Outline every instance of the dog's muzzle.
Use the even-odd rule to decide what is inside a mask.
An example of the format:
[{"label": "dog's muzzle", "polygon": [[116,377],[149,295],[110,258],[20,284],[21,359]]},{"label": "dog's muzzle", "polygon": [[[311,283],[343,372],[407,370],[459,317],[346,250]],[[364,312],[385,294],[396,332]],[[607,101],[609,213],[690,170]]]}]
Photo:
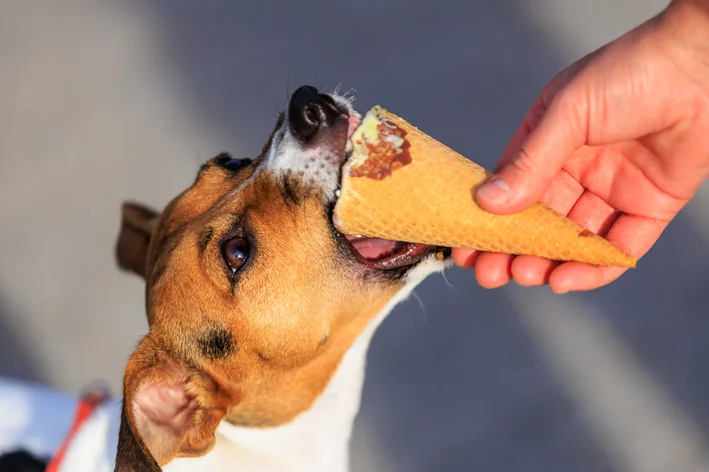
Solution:
[{"label": "dog's muzzle", "polygon": [[340,170],[346,158],[346,151],[350,136],[361,122],[361,116],[352,107],[348,100],[340,96],[322,93],[312,86],[302,86],[293,93],[288,105],[284,122],[275,135],[267,157],[266,168],[273,171],[276,175],[294,179],[311,190],[321,193],[325,201],[333,201],[339,184]]}]

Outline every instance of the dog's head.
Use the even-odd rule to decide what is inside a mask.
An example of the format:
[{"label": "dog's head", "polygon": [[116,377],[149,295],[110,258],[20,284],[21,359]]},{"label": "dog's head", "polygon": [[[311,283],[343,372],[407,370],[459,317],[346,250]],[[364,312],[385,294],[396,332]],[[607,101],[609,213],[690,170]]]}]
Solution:
[{"label": "dog's head", "polygon": [[266,427],[287,423],[309,407],[324,389],[346,351],[373,318],[409,282],[413,270],[428,272],[442,268],[433,247],[342,235],[334,228],[331,216],[349,138],[361,119],[347,99],[302,86],[295,92],[259,156],[252,160],[219,155],[202,166],[193,184],[169,203],[160,215],[139,205],[125,204],[117,252],[120,265],[145,277],[149,330],[129,360],[124,381],[124,407],[118,463],[133,464],[152,459],[139,457],[149,452],[160,465],[177,456],[202,455],[214,445],[214,429],[222,419],[241,426]]}]

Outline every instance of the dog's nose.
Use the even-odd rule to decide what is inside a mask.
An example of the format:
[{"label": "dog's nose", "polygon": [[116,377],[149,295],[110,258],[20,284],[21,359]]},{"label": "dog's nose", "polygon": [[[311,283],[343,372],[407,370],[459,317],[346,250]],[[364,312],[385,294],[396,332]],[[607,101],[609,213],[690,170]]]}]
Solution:
[{"label": "dog's nose", "polygon": [[319,94],[317,88],[310,86],[301,86],[291,96],[288,115],[290,124],[292,130],[297,136],[306,141],[315,135],[320,128],[330,125],[339,117],[343,115],[336,105],[334,101],[330,96],[323,94]]}]

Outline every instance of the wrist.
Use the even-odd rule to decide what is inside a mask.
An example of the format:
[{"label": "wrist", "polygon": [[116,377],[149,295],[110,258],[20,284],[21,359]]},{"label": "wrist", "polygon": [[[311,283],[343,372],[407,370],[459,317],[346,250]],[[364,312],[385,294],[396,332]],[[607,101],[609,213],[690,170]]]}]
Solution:
[{"label": "wrist", "polygon": [[705,15],[709,17],[709,0],[671,0],[669,5],[666,9],[681,8],[687,8],[692,10],[696,13]]},{"label": "wrist", "polygon": [[656,18],[657,35],[663,47],[670,57],[682,70],[702,82],[704,89],[709,89],[709,0],[672,0],[669,6]]},{"label": "wrist", "polygon": [[657,18],[660,31],[672,39],[682,42],[686,46],[690,47],[692,46],[705,47],[704,52],[709,52],[709,0],[672,0],[666,8]]}]

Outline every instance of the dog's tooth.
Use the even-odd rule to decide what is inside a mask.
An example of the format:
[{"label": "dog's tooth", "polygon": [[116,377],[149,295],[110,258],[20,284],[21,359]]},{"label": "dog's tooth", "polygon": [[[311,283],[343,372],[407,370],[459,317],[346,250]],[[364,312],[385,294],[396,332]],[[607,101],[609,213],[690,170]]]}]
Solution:
[{"label": "dog's tooth", "polygon": [[335,192],[336,197],[338,197],[339,198],[341,193],[340,189],[337,189]]},{"label": "dog's tooth", "polygon": [[345,150],[346,153],[351,153],[353,150],[353,144],[351,140],[352,139],[348,139]]}]

